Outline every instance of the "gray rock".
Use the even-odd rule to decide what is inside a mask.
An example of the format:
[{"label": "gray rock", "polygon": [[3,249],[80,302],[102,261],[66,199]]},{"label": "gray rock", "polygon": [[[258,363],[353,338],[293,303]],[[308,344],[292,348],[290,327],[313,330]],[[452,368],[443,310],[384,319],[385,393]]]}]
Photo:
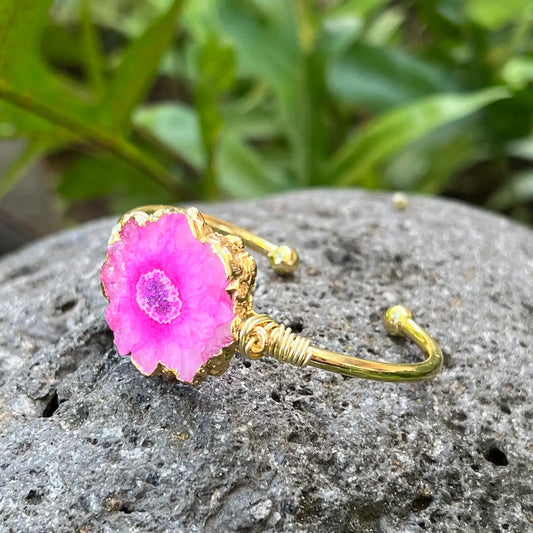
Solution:
[{"label": "gray rock", "polygon": [[277,278],[260,257],[255,309],[302,330],[320,345],[363,357],[413,361],[421,355],[409,342],[386,337],[380,315],[391,303],[409,304],[420,321],[440,342],[446,357],[442,373],[430,382],[398,385],[351,379],[313,369],[300,369],[268,360],[250,363],[237,356],[226,375],[208,380],[198,388],[141,376],[127,359],[117,355],[103,318],[105,302],[100,292],[98,274],[112,220],[99,221],[50,237],[0,261],[0,530],[20,532],[97,532],[164,531],[172,532],[283,531],[307,532],[522,531],[533,531],[533,232],[506,219],[448,201],[414,196],[406,212],[393,209],[390,195],[326,190],[297,193],[254,203],[211,205],[208,211],[251,228],[272,241],[292,244],[301,252],[302,267],[292,279]]}]

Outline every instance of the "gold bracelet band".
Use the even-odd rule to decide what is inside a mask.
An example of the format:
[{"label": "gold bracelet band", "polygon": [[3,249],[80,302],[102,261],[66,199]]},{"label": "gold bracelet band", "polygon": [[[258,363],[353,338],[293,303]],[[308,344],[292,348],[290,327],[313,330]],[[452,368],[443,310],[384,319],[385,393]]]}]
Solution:
[{"label": "gold bracelet band", "polygon": [[[308,366],[353,377],[392,382],[417,381],[433,377],[442,366],[442,353],[437,343],[414,319],[410,309],[397,305],[388,309],[384,316],[384,327],[389,334],[409,338],[426,354],[426,360],[416,363],[388,363],[357,358],[313,346],[309,339],[274,321],[270,317],[252,311],[252,302],[256,266],[250,255],[244,251],[243,243],[268,257],[272,270],[283,275],[293,274],[300,260],[296,251],[285,245],[278,246],[240,227],[209,215],[201,214],[193,207],[187,210],[166,206],[145,206],[131,211],[122,217],[111,236],[107,259],[102,270],[102,285],[106,296],[111,302],[106,315],[115,335],[115,342],[123,356],[130,352],[135,365],[145,374],[159,374],[197,385],[208,375],[219,375],[227,369],[237,347],[243,356],[253,359],[269,357],[301,367]],[[187,327],[185,313],[188,304],[198,315],[206,310],[193,297],[179,299],[188,292],[188,285],[196,286],[213,274],[206,266],[197,280],[196,265],[213,264],[213,257],[221,262],[227,279],[220,279],[229,302],[221,301],[219,305],[232,305],[232,311],[226,321],[231,327],[231,338],[216,344],[216,334],[224,325],[217,322],[205,326],[207,330],[212,327],[213,337],[206,333],[202,339],[192,334],[191,338],[177,337],[176,347],[155,340],[155,346],[133,345],[122,339],[122,331],[132,329],[135,325],[149,333],[156,331],[172,338]],[[131,316],[127,319],[115,314],[114,295],[116,300],[132,302]],[[130,272],[126,257],[128,253],[143,265],[140,271]],[[180,270],[180,262],[190,262],[194,267],[188,271]],[[117,286],[123,286],[126,296],[112,294]],[[220,312],[215,308],[207,314],[208,322]],[[134,296],[129,294],[132,290],[132,278],[136,288]],[[197,341],[196,352],[190,347]],[[205,346],[209,346],[211,353],[205,353]],[[169,240],[168,232],[176,232]],[[214,285],[215,293],[221,287]],[[184,257],[186,253],[197,255]]]}]

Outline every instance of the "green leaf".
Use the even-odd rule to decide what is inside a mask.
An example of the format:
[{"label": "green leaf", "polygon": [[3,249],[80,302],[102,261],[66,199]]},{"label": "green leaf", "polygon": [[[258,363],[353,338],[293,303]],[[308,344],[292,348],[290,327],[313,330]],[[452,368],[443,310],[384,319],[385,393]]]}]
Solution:
[{"label": "green leaf", "polygon": [[178,14],[185,0],[175,0],[169,9],[154,22],[143,35],[133,41],[124,54],[121,63],[112,80],[103,101],[99,107],[98,112],[102,122],[112,131],[119,131],[128,125],[128,121],[131,111],[142,99],[149,88],[157,71],[160,58],[172,39]]},{"label": "green leaf", "polygon": [[41,42],[41,50],[43,55],[49,63],[55,66],[70,67],[78,67],[83,60],[83,44],[80,39],[79,33],[73,31],[71,27],[67,27],[53,24],[46,25]]},{"label": "green leaf", "polygon": [[319,21],[318,14],[312,2],[308,2],[307,0],[294,0],[295,13],[297,24],[300,49],[304,54],[309,54],[314,51],[316,44]]},{"label": "green leaf", "polygon": [[533,81],[533,58],[520,56],[509,58],[509,60],[504,66],[502,70],[502,77],[506,84],[515,89],[524,89],[529,83]]},{"label": "green leaf", "polygon": [[499,86],[474,93],[433,96],[391,111],[368,123],[362,128],[337,152],[326,170],[326,174],[332,182],[341,185],[367,184],[372,187],[376,185],[373,176],[375,168],[403,147],[433,130],[439,127],[470,114],[491,103],[509,97],[508,92]]},{"label": "green leaf", "polygon": [[85,69],[93,91],[97,98],[100,98],[103,93],[104,87],[104,82],[103,75],[105,62],[99,40],[98,34],[91,17],[89,0],[82,0],[81,13],[82,38],[83,42],[84,57]]},{"label": "green leaf", "polygon": [[198,116],[194,109],[185,105],[174,103],[163,103],[144,106],[138,109],[133,116],[133,122],[138,126],[145,128],[161,142],[173,150],[199,172],[204,168],[206,159],[202,141]]},{"label": "green leaf", "polygon": [[495,29],[523,15],[528,11],[531,15],[532,11],[531,0],[466,0],[465,4],[466,12],[471,19],[480,25],[490,29]]},{"label": "green leaf", "polygon": [[223,109],[224,120],[228,124],[231,131],[241,138],[248,139],[255,141],[263,141],[267,143],[281,136],[282,127],[277,116],[273,116],[270,110],[257,107],[250,110],[241,111],[238,107],[234,109],[227,105]]},{"label": "green leaf", "polygon": [[[155,182],[146,180],[143,174],[127,165],[118,158],[105,153],[81,156],[72,163],[62,175],[58,187],[59,194],[70,201],[98,198],[104,196],[110,196],[114,198],[113,205],[114,209],[118,210],[123,208],[128,209],[144,203],[170,203],[173,199],[166,190]],[[120,208],[116,202],[120,200]]]},{"label": "green leaf", "polygon": [[533,136],[527,136],[523,138],[518,140],[512,141],[507,145],[507,150],[510,155],[520,158],[533,161]]},{"label": "green leaf", "polygon": [[235,60],[233,48],[229,43],[218,40],[213,33],[210,38],[195,49],[195,74],[194,78],[195,92],[195,102],[200,120],[203,141],[207,152],[211,152],[215,147],[219,137],[222,124],[222,119],[220,111],[220,100],[224,94],[232,85],[235,79]]},{"label": "green leaf", "polygon": [[399,49],[368,46],[358,42],[345,54],[329,64],[327,72],[328,85],[331,92],[337,97],[350,104],[364,107],[373,111],[382,111],[434,93],[452,90],[453,85],[448,74],[436,66],[406,53]]},{"label": "green leaf", "polygon": [[300,46],[298,31],[298,22],[293,1],[273,0],[261,5],[261,10],[254,11],[250,6],[240,0],[223,0],[220,4],[221,27],[226,37],[233,40],[242,74],[266,82],[276,96],[277,109],[285,134],[289,141],[291,149],[293,173],[297,185],[304,186],[313,182],[320,164],[325,144],[324,140],[325,130],[322,101],[325,95],[321,59],[317,54],[304,53]]},{"label": "green leaf", "polygon": [[336,17],[340,18],[347,17],[357,17],[362,18],[367,16],[374,10],[387,4],[387,0],[349,0],[344,2],[341,2],[332,8],[331,7],[327,13],[327,17],[330,18]]},{"label": "green leaf", "polygon": [[[117,32],[133,40],[144,32],[162,12],[169,9],[173,0],[123,0],[89,1],[93,20],[98,27]],[[50,14],[54,23],[66,26],[73,26],[79,22],[80,5],[84,0],[55,0]]]},{"label": "green leaf", "polygon": [[181,22],[188,32],[194,37],[194,41],[200,42],[204,42],[208,40],[212,34],[218,32],[217,7],[216,2],[210,1],[194,2],[196,1],[190,1],[185,4]]},{"label": "green leaf", "polygon": [[371,24],[365,30],[363,37],[364,41],[368,44],[379,46],[387,45],[391,44],[395,36],[399,34],[400,29],[404,24],[406,20],[406,15],[405,10],[400,7],[392,6],[380,13],[376,20],[371,20]]},{"label": "green leaf", "polygon": [[493,193],[487,202],[487,207],[499,210],[505,210],[522,203],[528,202],[533,200],[533,171],[527,170],[515,174],[512,179]]},{"label": "green leaf", "polygon": [[220,12],[221,30],[225,37],[233,41],[240,71],[243,76],[257,78],[267,83],[277,91],[281,90],[285,81],[292,78],[294,63],[298,58],[299,51],[296,21],[293,13],[289,20],[293,20],[294,26],[292,32],[286,33],[283,28],[271,21],[261,19],[245,2],[228,0],[221,0],[220,5]]},{"label": "green leaf", "polygon": [[350,0],[346,2],[341,2],[326,11],[322,18],[322,26],[323,34],[321,40],[321,46],[328,56],[333,57],[347,49],[359,39],[366,23],[374,11],[386,4],[388,0]]},{"label": "green leaf", "polygon": [[223,126],[223,120],[221,110],[222,97],[235,81],[235,60],[233,46],[212,32],[208,38],[193,49],[194,65],[195,74],[194,79],[194,99],[200,122],[201,136],[206,155],[206,162],[202,185],[204,194],[210,199],[216,198],[218,194],[217,177],[217,161],[218,145]]},{"label": "green leaf", "polygon": [[383,180],[383,184],[388,188],[404,190],[414,190],[428,194],[443,194],[452,179],[461,170],[486,157],[486,152],[479,139],[478,122],[473,115],[436,129],[419,139],[411,143],[388,160],[380,174]]},{"label": "green leaf", "polygon": [[282,191],[287,189],[289,180],[285,177],[266,160],[261,156],[259,152],[248,146],[234,134],[229,133],[224,135],[221,142],[219,160],[219,182],[221,187],[233,197],[242,199],[249,198],[254,198]]}]

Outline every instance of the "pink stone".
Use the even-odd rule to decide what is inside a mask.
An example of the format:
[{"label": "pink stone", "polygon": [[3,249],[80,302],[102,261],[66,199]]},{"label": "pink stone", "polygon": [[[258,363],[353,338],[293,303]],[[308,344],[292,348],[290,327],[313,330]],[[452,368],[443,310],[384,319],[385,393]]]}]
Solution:
[{"label": "pink stone", "polygon": [[159,363],[179,374],[181,380],[191,382],[202,365],[233,342],[231,327],[235,314],[233,301],[226,289],[229,283],[223,262],[213,251],[209,243],[201,243],[192,233],[184,213],[166,213],[156,220],[139,225],[133,217],[129,219],[120,232],[120,239],[108,247],[108,256],[101,270],[101,281],[110,302],[106,310],[106,320],[114,333],[115,343],[121,356],[131,354],[131,359],[141,372],[148,375],[155,371]]}]

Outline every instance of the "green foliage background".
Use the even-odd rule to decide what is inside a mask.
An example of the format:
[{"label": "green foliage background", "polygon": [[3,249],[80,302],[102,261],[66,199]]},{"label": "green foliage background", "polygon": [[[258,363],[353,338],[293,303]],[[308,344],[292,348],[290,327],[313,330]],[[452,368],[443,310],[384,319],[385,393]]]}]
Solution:
[{"label": "green foliage background", "polygon": [[119,212],[141,203],[253,197],[308,186],[349,186],[416,191],[453,196],[504,211],[533,223],[533,41],[533,2],[526,0],[473,0],[398,1],[368,0],[94,0],[0,0],[0,137],[24,137],[27,147],[0,179],[0,194],[7,193],[36,161],[47,156],[57,174],[57,193],[68,205],[99,198],[107,210]]}]

